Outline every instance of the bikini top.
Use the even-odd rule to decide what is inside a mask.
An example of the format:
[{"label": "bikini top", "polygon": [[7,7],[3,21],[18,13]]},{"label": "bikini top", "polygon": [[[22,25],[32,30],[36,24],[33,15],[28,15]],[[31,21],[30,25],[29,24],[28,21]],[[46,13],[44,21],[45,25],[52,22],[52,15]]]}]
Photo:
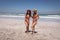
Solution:
[{"label": "bikini top", "polygon": [[34,19],[38,17],[37,13],[36,15],[33,16]]},{"label": "bikini top", "polygon": [[28,14],[25,18],[29,19],[30,18]]}]

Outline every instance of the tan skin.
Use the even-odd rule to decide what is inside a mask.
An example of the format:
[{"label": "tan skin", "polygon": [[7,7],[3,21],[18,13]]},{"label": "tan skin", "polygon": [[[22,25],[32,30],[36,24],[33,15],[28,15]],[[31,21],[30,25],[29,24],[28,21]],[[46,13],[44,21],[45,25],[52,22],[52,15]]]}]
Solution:
[{"label": "tan skin", "polygon": [[28,10],[25,16],[25,20],[26,30],[25,32],[29,32],[29,28],[30,18],[31,11],[29,10]]},{"label": "tan skin", "polygon": [[33,20],[32,25],[32,35],[35,31],[35,26],[37,23],[37,19],[38,21],[39,17],[37,13],[33,16],[32,15]]},{"label": "tan skin", "polygon": [[26,15],[25,18],[25,25],[28,26],[29,22],[29,20],[30,16],[28,15]]}]

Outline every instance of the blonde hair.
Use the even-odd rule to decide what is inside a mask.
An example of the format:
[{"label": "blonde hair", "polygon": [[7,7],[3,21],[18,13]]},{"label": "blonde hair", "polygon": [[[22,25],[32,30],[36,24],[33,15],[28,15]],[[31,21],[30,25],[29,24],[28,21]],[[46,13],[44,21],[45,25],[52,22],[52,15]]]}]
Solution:
[{"label": "blonde hair", "polygon": [[33,12],[33,16],[37,14],[37,9],[34,9]]},{"label": "blonde hair", "polygon": [[37,12],[37,9],[34,9],[33,12]]}]

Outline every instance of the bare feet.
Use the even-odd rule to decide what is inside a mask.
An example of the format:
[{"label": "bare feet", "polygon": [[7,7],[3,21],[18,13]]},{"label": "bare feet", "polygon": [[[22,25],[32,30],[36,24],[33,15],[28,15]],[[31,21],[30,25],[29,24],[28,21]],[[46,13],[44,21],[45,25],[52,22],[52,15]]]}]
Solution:
[{"label": "bare feet", "polygon": [[38,33],[36,31],[32,31],[32,35],[34,33]]},{"label": "bare feet", "polygon": [[24,33],[31,32],[30,29],[29,31],[24,31],[26,32]]},{"label": "bare feet", "polygon": [[26,34],[28,31],[25,31]]}]

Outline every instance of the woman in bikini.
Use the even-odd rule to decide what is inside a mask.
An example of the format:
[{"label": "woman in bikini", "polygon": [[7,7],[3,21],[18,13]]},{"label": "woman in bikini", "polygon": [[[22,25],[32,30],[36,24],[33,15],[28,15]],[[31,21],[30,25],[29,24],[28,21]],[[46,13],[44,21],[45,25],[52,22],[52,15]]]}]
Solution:
[{"label": "woman in bikini", "polygon": [[31,14],[31,10],[27,10],[27,12],[25,16],[25,19],[26,31],[25,30],[26,33],[29,32],[29,26]]},{"label": "woman in bikini", "polygon": [[34,9],[32,19],[33,17],[32,26],[32,34],[35,33],[36,33],[35,30],[35,26],[37,23],[37,19],[38,21],[39,17],[37,13],[37,11],[38,10]]}]

